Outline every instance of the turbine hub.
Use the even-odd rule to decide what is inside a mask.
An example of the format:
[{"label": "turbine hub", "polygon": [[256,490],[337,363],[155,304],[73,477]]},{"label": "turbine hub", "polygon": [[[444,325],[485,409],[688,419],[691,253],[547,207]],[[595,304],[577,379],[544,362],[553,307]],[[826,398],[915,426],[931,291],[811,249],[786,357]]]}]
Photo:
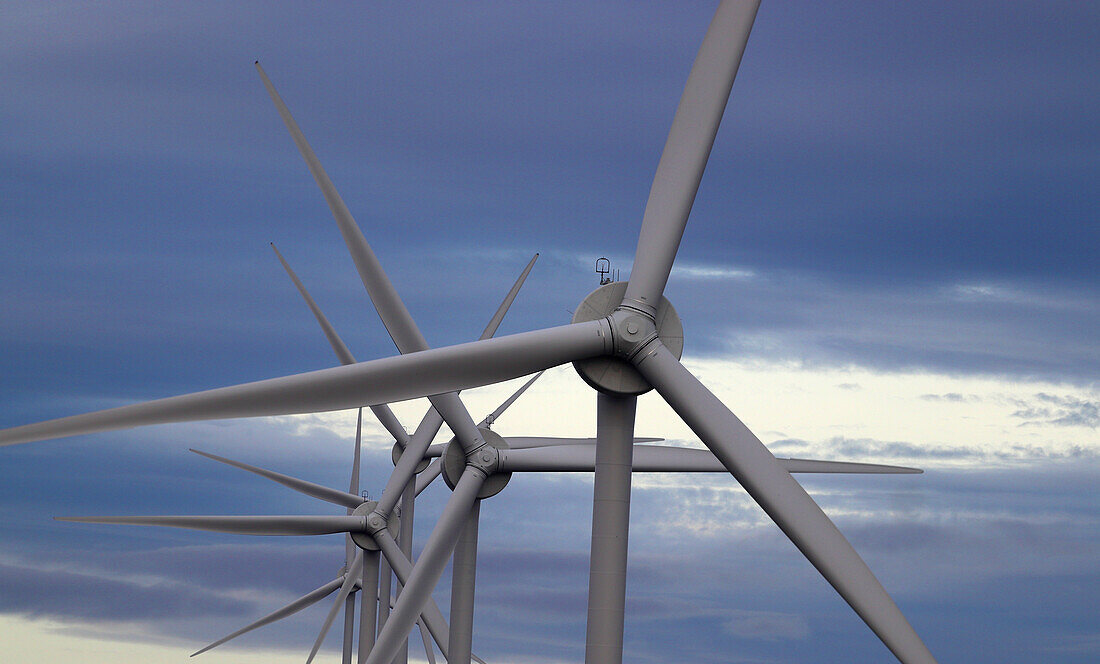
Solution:
[{"label": "turbine hub", "polygon": [[395,513],[387,519],[373,512],[377,505],[377,501],[366,501],[360,505],[352,512],[352,516],[362,517],[364,521],[364,530],[349,533],[352,540],[356,545],[365,550],[376,551],[380,548],[374,539],[373,534],[383,529],[388,528],[392,536],[396,537],[399,533],[400,525],[399,515]]},{"label": "turbine hub", "polygon": [[482,426],[479,430],[486,444],[467,457],[457,440],[452,440],[447,446],[442,456],[442,473],[445,483],[453,490],[462,474],[470,466],[484,473],[487,477],[477,495],[480,500],[495,495],[504,489],[511,477],[511,473],[503,473],[497,472],[499,460],[497,449],[505,449],[509,446],[500,435]]},{"label": "turbine hub", "polygon": [[602,319],[606,319],[610,325],[613,345],[613,354],[574,362],[575,369],[591,387],[607,394],[629,396],[637,396],[653,388],[633,366],[631,359],[657,338],[679,359],[683,349],[683,328],[677,313],[667,298],[662,297],[654,316],[622,303],[628,282],[612,282],[598,288],[587,296],[578,307],[573,318],[574,323]]}]

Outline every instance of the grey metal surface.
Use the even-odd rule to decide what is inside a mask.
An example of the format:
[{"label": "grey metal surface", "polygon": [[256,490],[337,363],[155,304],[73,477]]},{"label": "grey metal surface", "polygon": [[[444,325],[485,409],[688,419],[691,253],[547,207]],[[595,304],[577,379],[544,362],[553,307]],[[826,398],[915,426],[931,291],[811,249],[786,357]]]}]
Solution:
[{"label": "grey metal surface", "polygon": [[[582,438],[560,437],[516,436],[502,437],[506,445],[505,449],[520,449],[571,446],[595,446],[596,438],[592,437]],[[439,457],[444,454],[449,443],[432,444],[425,453],[425,457],[430,458]],[[661,441],[661,438],[647,437],[634,437],[634,443],[638,444]]]},{"label": "grey metal surface", "polygon": [[[415,478],[407,482],[402,493],[400,508],[400,519],[401,523],[398,541],[400,549],[407,559],[412,559],[413,543],[413,523],[415,512]],[[408,654],[409,640],[407,635],[405,640],[395,659],[396,664],[405,664],[408,660]],[[401,595],[402,587],[400,581],[397,585],[397,597]]]},{"label": "grey metal surface", "polygon": [[437,458],[436,460],[431,462],[427,468],[416,478],[416,494],[418,495],[424,491],[435,479],[441,475],[442,471],[442,465],[441,460]]},{"label": "grey metal surface", "polygon": [[[377,635],[383,629],[385,624],[388,620],[391,609],[392,588],[394,575],[389,561],[393,557],[382,554],[380,565],[379,596],[377,627],[374,639],[376,641]],[[381,548],[381,538],[375,537],[375,539]],[[400,554],[395,541],[394,546],[398,554]]]},{"label": "grey metal surface", "polygon": [[868,567],[828,517],[750,430],[659,343],[655,342],[651,351],[639,357],[638,369],[755,500],[884,643],[903,663],[918,664],[934,662],[932,655]]},{"label": "grey metal surface", "polygon": [[340,491],[332,488],[237,461],[191,448],[191,452],[218,462],[232,466],[274,481],[298,492],[330,503],[353,509],[363,502],[363,498],[356,494]]},{"label": "grey metal surface", "polygon": [[329,612],[314,643],[311,651],[305,664],[312,662],[320,648],[328,631],[348,597],[354,589],[362,573],[363,561],[363,552],[359,551],[349,565],[343,582],[337,593],[335,602]]},{"label": "grey metal surface", "polygon": [[[500,470],[510,472],[594,472],[597,447],[594,442],[578,442],[573,444],[543,446],[517,449],[509,448],[500,452]],[[632,468],[633,472],[648,472],[727,473],[727,469],[709,450],[637,444],[639,439],[635,437]],[[870,474],[916,474],[923,471],[915,468],[865,463],[777,458],[778,462],[790,473]],[[513,439],[505,438],[510,446]]]},{"label": "grey metal surface", "polygon": [[[604,393],[624,395],[639,395],[651,389],[649,385],[631,364],[623,358],[612,355],[608,355],[573,362],[574,367],[583,380],[595,389]],[[572,319],[573,323],[602,319],[612,314],[622,303],[628,284],[624,282],[612,282],[601,286],[587,295],[576,309]],[[653,317],[660,340],[679,358],[684,344],[682,323],[670,301],[662,296],[658,301]]]},{"label": "grey metal surface", "polygon": [[594,321],[501,337],[343,366],[172,397],[0,430],[0,446],[163,423],[307,413],[355,408],[367,404],[387,403],[485,385],[523,376],[558,365],[607,352],[608,334],[606,321]]},{"label": "grey metal surface", "polygon": [[237,637],[258,628],[272,623],[294,614],[317,603],[341,587],[345,577],[341,576],[304,595],[283,607],[236,631],[208,645],[192,654],[193,657],[208,651]]},{"label": "grey metal surface", "polygon": [[[441,459],[443,476],[447,486],[453,489],[462,475],[466,472],[468,458],[461,447],[451,444],[446,447],[446,451]],[[480,499],[489,498],[501,492],[507,485],[511,477],[510,473],[504,472],[494,472],[484,480],[476,496]],[[482,437],[488,445],[499,451],[507,448],[507,443],[500,435],[487,428],[482,428],[480,432]]]},{"label": "grey metal surface", "polygon": [[344,607],[344,627],[342,645],[342,664],[352,664],[354,641],[355,617],[355,594],[354,592],[345,598]]},{"label": "grey metal surface", "polygon": [[[282,255],[272,242],[271,246],[278,259],[316,319],[341,364],[355,364],[356,360],[325,315]],[[387,404],[380,404],[369,407],[383,426],[403,446],[407,441],[407,434]]]},{"label": "grey metal surface", "polygon": [[526,382],[491,413],[484,418],[478,425],[478,427],[489,427],[532,385],[543,375],[544,371],[540,371],[533,376]]},{"label": "grey metal surface", "polygon": [[[429,594],[428,599],[422,609],[420,618],[428,628],[433,639],[446,659],[449,652],[449,628],[438,605],[431,599]],[[378,543],[385,557],[392,562],[393,573],[403,582],[407,582],[413,570],[413,563],[402,554],[398,545],[392,537],[378,536]],[[387,601],[382,604],[388,613],[392,609]],[[379,633],[383,628],[380,623]]]},{"label": "grey metal surface", "polygon": [[382,268],[380,263],[292,116],[258,61],[255,65],[264,85],[322,193],[334,217],[357,270],[380,318],[400,352],[404,354],[428,349],[428,345]]},{"label": "grey metal surface", "polygon": [[438,580],[454,547],[485,476],[475,469],[469,469],[459,481],[406,581],[402,595],[396,603],[385,626],[380,632],[373,651],[367,660],[368,664],[384,664],[390,662],[408,633]]},{"label": "grey metal surface", "polygon": [[388,516],[393,510],[402,495],[405,485],[415,476],[425,452],[437,434],[444,420],[435,409],[431,408],[426,413],[417,429],[410,438],[409,443],[399,458],[385,486],[378,502],[377,512]]},{"label": "grey metal surface", "polygon": [[106,524],[158,526],[252,535],[292,536],[365,531],[365,518],[349,516],[301,516],[297,515],[277,516],[112,516],[54,517],[59,521]]},{"label": "grey metal surface", "polygon": [[449,643],[451,648],[448,659],[448,664],[470,664],[472,653],[472,643],[479,520],[481,500],[479,499],[474,502],[458,540],[452,558],[452,589],[451,594]]},{"label": "grey metal surface", "polygon": [[619,664],[622,660],[625,605],[633,435],[637,398],[630,396],[613,396],[601,393],[597,396],[597,438],[593,490],[593,507],[585,657],[586,664]]},{"label": "grey metal surface", "polygon": [[727,0],[721,3],[708,29],[692,67],[659,162],[646,206],[625,299],[628,304],[653,313],[661,298],[737,72],[759,4],[759,0]]},{"label": "grey metal surface", "polygon": [[486,339],[494,336],[503,319],[531,271],[540,254],[536,252],[514,283],[482,332],[480,339]]},{"label": "grey metal surface", "polygon": [[364,550],[362,574],[360,585],[361,589],[359,593],[360,601],[359,637],[358,641],[357,660],[358,664],[363,664],[373,645],[376,634],[379,603],[379,584],[380,556],[378,551]]}]

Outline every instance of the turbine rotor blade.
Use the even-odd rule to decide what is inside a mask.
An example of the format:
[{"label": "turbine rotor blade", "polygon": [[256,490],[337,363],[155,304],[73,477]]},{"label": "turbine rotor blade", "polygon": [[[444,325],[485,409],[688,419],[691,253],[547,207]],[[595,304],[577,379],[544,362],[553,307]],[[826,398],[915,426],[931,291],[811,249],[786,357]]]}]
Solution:
[{"label": "turbine rotor blade", "polygon": [[[352,468],[348,494],[358,496],[360,479],[361,453],[362,423],[362,409],[360,408],[357,415],[357,420]],[[347,505],[349,510],[348,514],[358,506]],[[361,498],[359,503],[363,502]]]},{"label": "turbine rotor blade", "polygon": [[270,244],[278,259],[316,319],[341,364],[355,364],[356,360],[350,351],[296,274],[274,244]]},{"label": "turbine rotor blade", "polygon": [[484,339],[491,338],[495,333],[534,265],[540,254],[536,252],[501,303],[479,338]]},{"label": "turbine rotor blade", "polygon": [[763,509],[900,661],[910,664],[924,664],[936,661],[880,583],[848,541],[816,503],[782,466],[752,432],[716,397],[705,387],[657,340],[636,356],[635,366]]},{"label": "turbine rotor blade", "polygon": [[426,469],[417,476],[415,491],[417,496],[427,488],[442,472],[442,464],[440,459],[436,458]]},{"label": "turbine rotor blade", "polygon": [[428,345],[384,271],[370,246],[298,126],[287,107],[257,61],[256,66],[264,85],[330,208],[357,269],[380,318],[401,353],[408,353],[427,349]]},{"label": "turbine rotor blade", "polygon": [[[355,364],[356,360],[300,280],[279,251],[272,242],[271,246],[282,265],[318,322],[341,364]],[[407,443],[407,434],[388,406],[384,404],[370,406],[371,410],[386,430],[403,446]]]},{"label": "turbine rotor blade", "polygon": [[404,585],[403,589],[386,624],[379,634],[367,664],[384,664],[390,662],[396,654],[436,584],[457,542],[458,536],[465,525],[471,508],[485,479],[485,474],[468,466],[459,479],[453,492]]},{"label": "turbine rotor blade", "polygon": [[348,493],[272,471],[197,450],[192,448],[190,451],[206,458],[238,468],[274,481],[301,493],[327,502],[353,509],[364,502],[362,498],[354,494]]},{"label": "turbine rotor blade", "polygon": [[659,304],[742,57],[760,0],[726,0],[721,3],[707,31],[688,78],[657,168],[646,206],[633,265],[623,304],[654,313]]},{"label": "turbine rotor blade", "polygon": [[[504,437],[509,450],[567,446],[595,446],[596,438],[538,437]],[[448,443],[431,445],[423,456],[427,458],[435,458],[441,456],[445,451]],[[661,441],[661,438],[643,437],[634,437],[634,445]],[[551,457],[554,453],[548,453]]]},{"label": "turbine rotor blade", "polygon": [[568,325],[365,362],[184,395],[0,430],[0,446],[62,437],[164,423],[319,412],[353,408],[368,404],[386,403],[499,382],[569,362],[610,352],[610,337],[606,320]]},{"label": "turbine rotor blade", "polygon": [[433,407],[426,412],[424,417],[399,457],[374,510],[379,513],[388,516],[399,500],[404,488],[415,475],[424,455],[443,423],[443,419],[438,410]]},{"label": "turbine rotor blade", "polygon": [[496,409],[482,420],[477,426],[480,427],[490,427],[499,417],[504,412],[540,377],[542,376],[545,371],[540,371],[527,381]]},{"label": "turbine rotor blade", "polygon": [[421,635],[426,658],[429,664],[436,664],[434,649],[431,644],[428,631],[422,619],[418,619],[417,624]]},{"label": "turbine rotor blade", "polygon": [[[375,535],[375,539],[394,574],[402,584],[406,584],[412,573],[413,565],[401,550],[399,546],[388,531],[384,530]],[[420,618],[428,628],[429,632],[446,660],[449,655],[449,627],[440,609],[430,595],[421,612]]]},{"label": "turbine rotor blade", "polygon": [[343,578],[337,578],[281,608],[193,653],[191,657],[197,656],[248,632],[294,614],[320,601],[342,586]]},{"label": "turbine rotor blade", "polygon": [[922,474],[923,470],[917,468],[869,463],[787,458],[785,459],[777,459],[789,473],[852,474]]},{"label": "turbine rotor blade", "polygon": [[[442,412],[446,412],[451,418],[449,425],[466,447],[480,438],[480,434],[471,430],[468,412],[456,395],[449,398],[437,399],[440,403],[433,402],[433,409],[428,411],[410,441],[390,477],[375,510],[387,516],[396,503],[397,496],[413,477],[416,469],[443,422]],[[480,340],[486,340],[494,335],[500,322],[507,311],[538,257],[536,253],[511,289],[483,332]],[[514,396],[474,428],[488,425],[537,379],[537,375],[517,391]],[[418,480],[416,494],[428,485],[421,485]]]},{"label": "turbine rotor blade", "polygon": [[106,524],[158,526],[252,535],[292,536],[307,535],[318,535],[351,532],[364,532],[366,528],[365,517],[351,516],[189,516],[100,516],[78,517],[54,517],[59,521]]},{"label": "turbine rotor blade", "polygon": [[[593,442],[579,442],[579,444],[517,448],[510,447],[500,451],[500,472],[594,472],[596,448]],[[682,472],[697,473],[728,472],[725,466],[709,450],[634,444],[632,472]],[[795,459],[777,459],[780,465],[790,473],[910,474],[921,473],[919,469],[875,464]]]},{"label": "turbine rotor blade", "polygon": [[363,551],[358,549],[355,557],[348,567],[342,584],[336,596],[336,600],[333,605],[323,624],[320,632],[305,663],[310,664],[319,650],[329,629],[340,610],[344,607],[346,598],[350,595],[361,575],[363,564]]}]

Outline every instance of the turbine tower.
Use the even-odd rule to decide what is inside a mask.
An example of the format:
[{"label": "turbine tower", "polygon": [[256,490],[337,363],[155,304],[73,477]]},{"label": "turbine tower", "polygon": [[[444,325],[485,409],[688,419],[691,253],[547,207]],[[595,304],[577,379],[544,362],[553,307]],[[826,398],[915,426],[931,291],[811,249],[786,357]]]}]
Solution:
[{"label": "turbine tower", "polygon": [[[688,78],[649,192],[629,280],[602,285],[582,300],[569,325],[431,349],[263,69],[261,78],[329,205],[371,299],[400,355],[114,408],[0,431],[0,444],[12,444],[154,424],[344,410],[426,396],[455,435],[441,465],[452,492],[420,554],[404,578],[404,585],[366,660],[366,664],[389,664],[402,648],[414,624],[431,604],[430,596],[453,552],[461,560],[470,558],[480,501],[500,491],[508,481],[508,463],[522,452],[559,453],[568,446],[512,450],[498,434],[475,423],[459,397],[459,390],[505,381],[571,362],[597,395],[597,427],[593,461],[594,485],[586,653],[587,664],[619,664],[622,659],[630,486],[635,450],[634,425],[638,395],[655,390],[888,648],[902,663],[934,663],[931,653],[860,556],[790,472],[736,416],[680,363],[684,330],[664,291],[759,5],[757,0],[723,0],[710,24]],[[356,561],[375,545],[392,561],[406,558],[390,531],[391,516],[400,497],[408,493],[431,442],[430,436],[410,436],[378,503],[363,503],[350,515],[327,517],[252,517],[250,522],[233,522],[234,531],[273,534],[349,533],[360,548]],[[473,574],[457,574],[457,615],[464,620],[472,613]],[[469,662],[468,644],[452,644],[451,662]],[[355,562],[342,585],[348,587],[362,562]],[[197,517],[217,526],[216,517]]]}]

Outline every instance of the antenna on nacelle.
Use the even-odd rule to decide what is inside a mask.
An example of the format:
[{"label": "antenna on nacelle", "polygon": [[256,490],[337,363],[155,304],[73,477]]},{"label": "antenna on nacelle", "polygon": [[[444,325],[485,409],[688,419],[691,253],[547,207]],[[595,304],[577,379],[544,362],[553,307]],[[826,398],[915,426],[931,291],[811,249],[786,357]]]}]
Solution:
[{"label": "antenna on nacelle", "polygon": [[610,262],[608,258],[604,257],[600,257],[595,262],[595,272],[600,275],[600,284],[605,285],[617,280],[618,274],[616,269],[614,278],[608,275],[611,274]]}]

